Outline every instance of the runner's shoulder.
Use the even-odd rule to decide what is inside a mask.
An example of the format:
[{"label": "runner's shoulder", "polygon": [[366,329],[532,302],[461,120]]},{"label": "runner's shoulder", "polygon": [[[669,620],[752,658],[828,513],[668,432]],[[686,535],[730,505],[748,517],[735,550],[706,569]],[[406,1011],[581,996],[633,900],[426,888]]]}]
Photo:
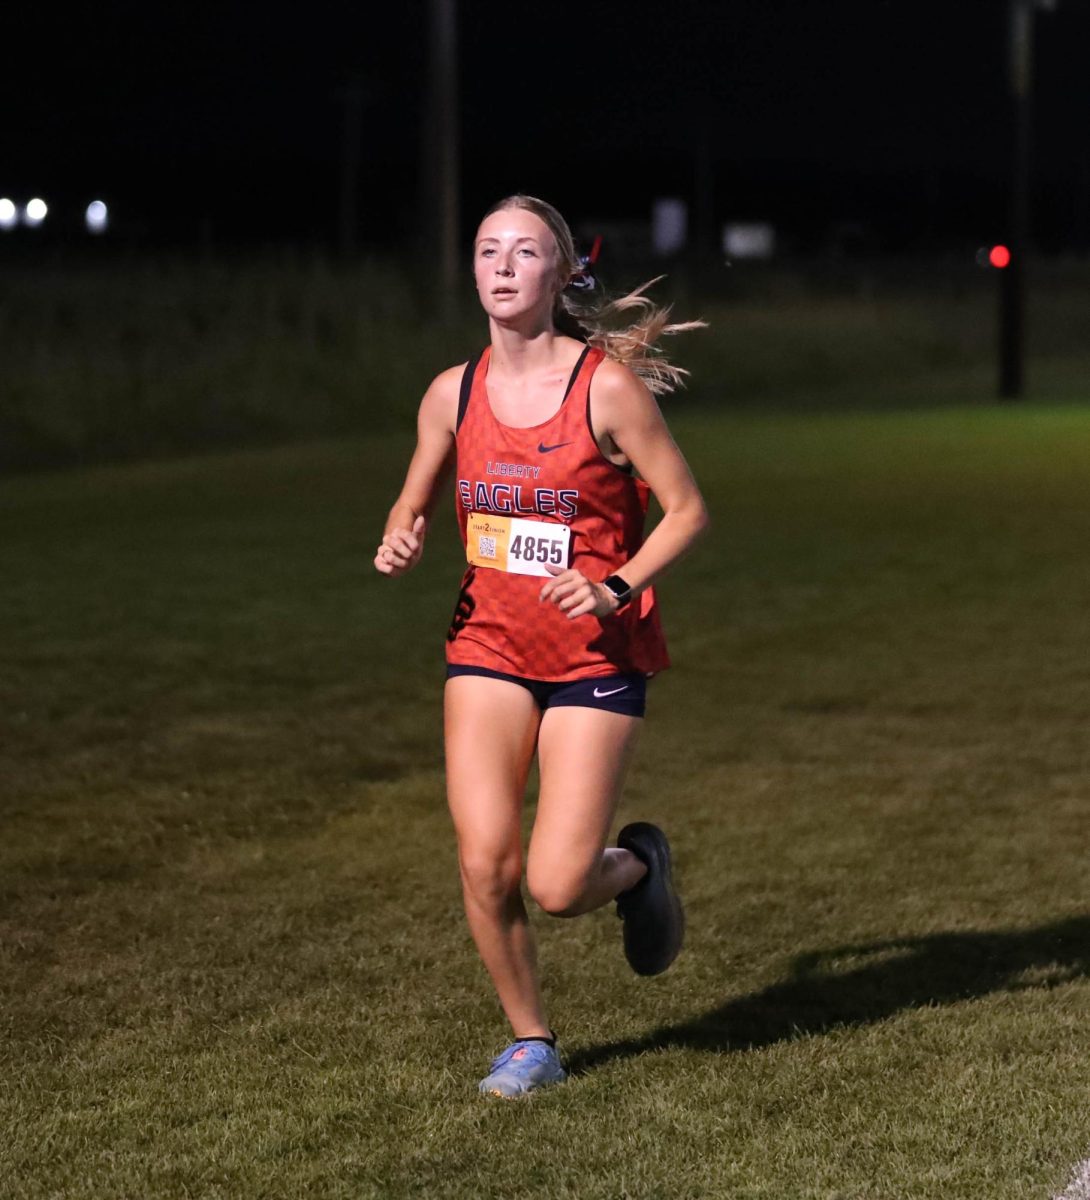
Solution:
[{"label": "runner's shoulder", "polygon": [[467,363],[463,362],[439,373],[432,381],[428,388],[428,394],[435,394],[446,398],[457,397]]},{"label": "runner's shoulder", "polygon": [[466,364],[462,363],[444,370],[434,378],[427,388],[420,406],[420,419],[427,422],[437,421],[453,430],[459,402],[460,387]]},{"label": "runner's shoulder", "polygon": [[603,428],[611,428],[618,420],[655,408],[655,400],[643,380],[630,368],[621,362],[607,357],[598,365],[591,387],[591,401],[597,423],[601,422]]}]

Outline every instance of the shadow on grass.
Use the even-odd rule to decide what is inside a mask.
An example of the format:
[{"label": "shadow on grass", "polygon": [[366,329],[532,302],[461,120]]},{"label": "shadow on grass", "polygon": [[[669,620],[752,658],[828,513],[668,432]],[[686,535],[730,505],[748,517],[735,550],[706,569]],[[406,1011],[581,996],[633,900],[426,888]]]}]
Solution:
[{"label": "shadow on grass", "polygon": [[1090,975],[1090,917],[1080,917],[1028,930],[1001,932],[955,932],[848,946],[799,955],[792,963],[788,980],[731,1000],[689,1020],[655,1029],[643,1037],[582,1048],[568,1057],[572,1073],[584,1073],[613,1060],[660,1048],[687,1047],[721,1054],[756,1049],[838,1028],[874,1024],[902,1010],[955,1003],[991,994],[1059,984]]}]

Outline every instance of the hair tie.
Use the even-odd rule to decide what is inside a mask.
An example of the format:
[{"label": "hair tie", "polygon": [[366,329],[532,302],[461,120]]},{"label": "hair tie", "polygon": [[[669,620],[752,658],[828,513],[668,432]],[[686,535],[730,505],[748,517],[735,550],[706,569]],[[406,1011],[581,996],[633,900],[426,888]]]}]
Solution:
[{"label": "hair tie", "polygon": [[588,254],[579,256],[579,270],[573,273],[569,282],[565,287],[577,292],[586,292],[593,291],[599,286],[599,282],[594,271],[594,267],[600,252],[602,241],[601,235],[596,235],[591,250]]}]

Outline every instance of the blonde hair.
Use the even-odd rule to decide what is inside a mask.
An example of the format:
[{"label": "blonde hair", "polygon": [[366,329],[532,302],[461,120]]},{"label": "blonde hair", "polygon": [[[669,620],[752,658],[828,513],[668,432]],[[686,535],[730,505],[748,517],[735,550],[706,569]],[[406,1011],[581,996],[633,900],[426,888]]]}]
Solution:
[{"label": "blonde hair", "polygon": [[[655,395],[668,393],[683,385],[688,371],[670,362],[656,343],[661,337],[707,326],[702,320],[673,323],[669,321],[671,309],[654,304],[644,293],[663,277],[656,277],[618,298],[610,300],[597,289],[577,292],[569,287],[573,279],[584,274],[584,266],[576,251],[571,231],[559,211],[543,200],[524,194],[515,194],[499,201],[488,210],[484,217],[509,209],[521,209],[532,213],[542,220],[554,237],[558,256],[557,269],[563,284],[558,294],[553,316],[558,329],[604,351],[608,357],[628,366]],[[617,315],[632,312],[639,314],[636,320],[617,328]]]}]

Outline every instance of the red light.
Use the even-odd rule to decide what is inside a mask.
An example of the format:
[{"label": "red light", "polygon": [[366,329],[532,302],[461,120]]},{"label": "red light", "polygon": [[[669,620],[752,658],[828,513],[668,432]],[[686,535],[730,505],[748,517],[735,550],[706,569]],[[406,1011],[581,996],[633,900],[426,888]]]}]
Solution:
[{"label": "red light", "polygon": [[992,247],[989,253],[989,261],[993,267],[1000,269],[1006,268],[1010,264],[1011,258],[1011,254],[1009,250],[1006,246],[1000,244]]}]

